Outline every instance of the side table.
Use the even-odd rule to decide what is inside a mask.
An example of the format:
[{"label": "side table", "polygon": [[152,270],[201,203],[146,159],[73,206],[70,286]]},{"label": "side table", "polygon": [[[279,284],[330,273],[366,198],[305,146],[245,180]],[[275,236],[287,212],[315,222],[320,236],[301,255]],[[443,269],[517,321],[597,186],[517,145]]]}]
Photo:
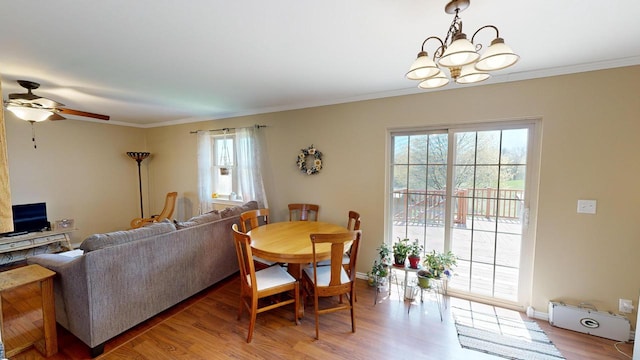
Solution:
[{"label": "side table", "polygon": [[24,350],[32,345],[46,357],[56,354],[58,350],[54,301],[53,288],[53,280],[54,272],[39,265],[29,265],[0,273],[0,333],[4,333],[4,325],[2,317],[2,304],[1,295],[5,291],[36,283],[40,283],[42,313],[43,315],[43,327],[44,339],[39,340],[32,344],[25,344],[13,349],[5,349],[8,358]]},{"label": "side table", "polygon": [[[408,314],[410,311],[412,303],[416,294],[415,291],[419,289],[420,293],[420,301],[423,302],[423,291],[432,291],[434,292],[440,316],[441,321],[443,321],[443,305],[446,310],[446,304],[444,296],[446,293],[446,285],[442,283],[445,281],[441,279],[430,279],[430,287],[424,288],[417,284],[413,285],[409,285],[409,273],[416,273],[422,269],[422,267],[415,268],[411,268],[406,265],[403,267],[392,265],[390,268],[390,274],[395,271],[404,271],[404,280],[402,283],[403,287],[402,296],[400,293],[400,284],[396,278],[396,285],[398,289],[399,300],[404,298],[412,301],[409,303]],[[406,298],[408,290],[412,294],[411,298]]]}]

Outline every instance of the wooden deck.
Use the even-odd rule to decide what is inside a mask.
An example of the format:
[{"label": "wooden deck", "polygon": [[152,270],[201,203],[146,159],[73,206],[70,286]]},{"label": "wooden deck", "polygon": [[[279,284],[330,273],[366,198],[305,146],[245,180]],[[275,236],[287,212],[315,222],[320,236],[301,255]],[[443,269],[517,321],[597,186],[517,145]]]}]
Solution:
[{"label": "wooden deck", "polygon": [[[483,216],[468,216],[466,224],[456,224],[452,230],[452,250],[459,258],[456,274],[450,284],[451,288],[466,291],[470,289],[469,280],[471,272],[470,255],[473,251],[473,259],[476,263],[473,270],[474,283],[471,288],[472,292],[486,296],[494,296],[500,299],[511,301],[517,301],[517,283],[519,274],[520,244],[521,225],[519,219],[507,218],[499,218],[497,224],[495,218],[488,219]],[[393,234],[402,234],[406,232],[409,239],[427,239],[427,251],[434,249],[441,252],[444,248],[444,226],[424,226],[424,224],[395,224]],[[494,282],[493,263],[494,253],[498,266]],[[495,230],[499,230],[498,249],[495,249]],[[470,240],[473,235],[473,248]]]}]

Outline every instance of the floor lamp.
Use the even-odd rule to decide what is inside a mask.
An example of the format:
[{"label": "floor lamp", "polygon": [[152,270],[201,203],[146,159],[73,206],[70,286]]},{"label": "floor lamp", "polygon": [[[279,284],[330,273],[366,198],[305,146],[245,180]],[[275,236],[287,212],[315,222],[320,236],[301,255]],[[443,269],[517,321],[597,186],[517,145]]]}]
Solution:
[{"label": "floor lamp", "polygon": [[141,218],[144,218],[143,211],[142,185],[141,180],[141,162],[145,159],[150,156],[150,152],[127,152],[126,154],[131,158],[135,160],[136,160],[138,166],[139,186],[140,200]]}]

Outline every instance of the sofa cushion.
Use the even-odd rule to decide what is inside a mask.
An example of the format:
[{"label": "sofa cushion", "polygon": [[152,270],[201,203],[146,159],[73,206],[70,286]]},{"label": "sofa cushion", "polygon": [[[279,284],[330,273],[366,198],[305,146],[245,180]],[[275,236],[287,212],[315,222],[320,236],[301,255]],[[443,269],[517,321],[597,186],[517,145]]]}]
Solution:
[{"label": "sofa cushion", "polygon": [[223,219],[224,218],[238,216],[245,211],[254,210],[258,209],[258,203],[255,201],[250,201],[242,205],[230,207],[223,210],[220,213]]},{"label": "sofa cushion", "polygon": [[193,217],[186,221],[182,222],[175,220],[174,222],[177,229],[181,229],[190,227],[210,222],[216,221],[221,219],[221,215],[217,210],[213,210],[213,211],[200,215]]},{"label": "sofa cushion", "polygon": [[83,241],[80,247],[85,253],[96,250],[129,242],[177,230],[176,226],[168,220],[164,221],[150,224],[139,228],[122,231],[118,231],[102,234],[95,234],[88,237]]}]

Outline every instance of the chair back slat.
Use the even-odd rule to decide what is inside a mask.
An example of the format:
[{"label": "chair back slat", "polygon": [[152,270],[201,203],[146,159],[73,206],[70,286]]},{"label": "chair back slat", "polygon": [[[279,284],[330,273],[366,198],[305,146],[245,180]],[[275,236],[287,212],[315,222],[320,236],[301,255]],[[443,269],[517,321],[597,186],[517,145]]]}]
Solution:
[{"label": "chair back slat", "polygon": [[[355,267],[359,244],[361,236],[361,230],[342,233],[330,234],[311,234],[312,248],[314,260],[314,275],[317,274],[317,266],[318,260],[316,254],[316,248],[317,244],[326,243],[331,243],[331,268],[330,272],[331,276],[328,288],[335,287],[339,287],[343,285],[341,281],[341,276],[343,268],[342,263],[342,259],[346,246],[350,245],[352,249],[350,256],[350,269],[355,270]],[[351,281],[356,280],[353,278],[356,271],[351,271]],[[337,295],[343,290],[335,288]],[[323,289],[324,294],[331,289]],[[317,285],[317,278],[313,280]]]},{"label": "chair back slat", "polygon": [[318,221],[319,205],[313,204],[309,204],[295,203],[293,204],[288,204],[289,214],[289,220],[292,221],[296,220],[301,221]]},{"label": "chair back slat", "polygon": [[348,215],[348,219],[347,228],[352,231],[359,230],[360,230],[360,222],[361,224],[360,218],[360,214],[357,212],[353,211],[349,211]]},{"label": "chair back slat", "polygon": [[233,224],[232,226],[235,246],[240,270],[240,277],[241,285],[255,294],[257,291],[256,286],[252,286],[252,284],[256,284],[256,278],[252,252],[250,244],[251,242],[250,236],[239,231],[237,225]]},{"label": "chair back slat", "polygon": [[[262,209],[250,210],[242,213],[240,216],[242,231],[245,233],[261,225],[268,224],[269,222],[269,209],[263,208]],[[247,221],[250,224],[247,227]]]}]

